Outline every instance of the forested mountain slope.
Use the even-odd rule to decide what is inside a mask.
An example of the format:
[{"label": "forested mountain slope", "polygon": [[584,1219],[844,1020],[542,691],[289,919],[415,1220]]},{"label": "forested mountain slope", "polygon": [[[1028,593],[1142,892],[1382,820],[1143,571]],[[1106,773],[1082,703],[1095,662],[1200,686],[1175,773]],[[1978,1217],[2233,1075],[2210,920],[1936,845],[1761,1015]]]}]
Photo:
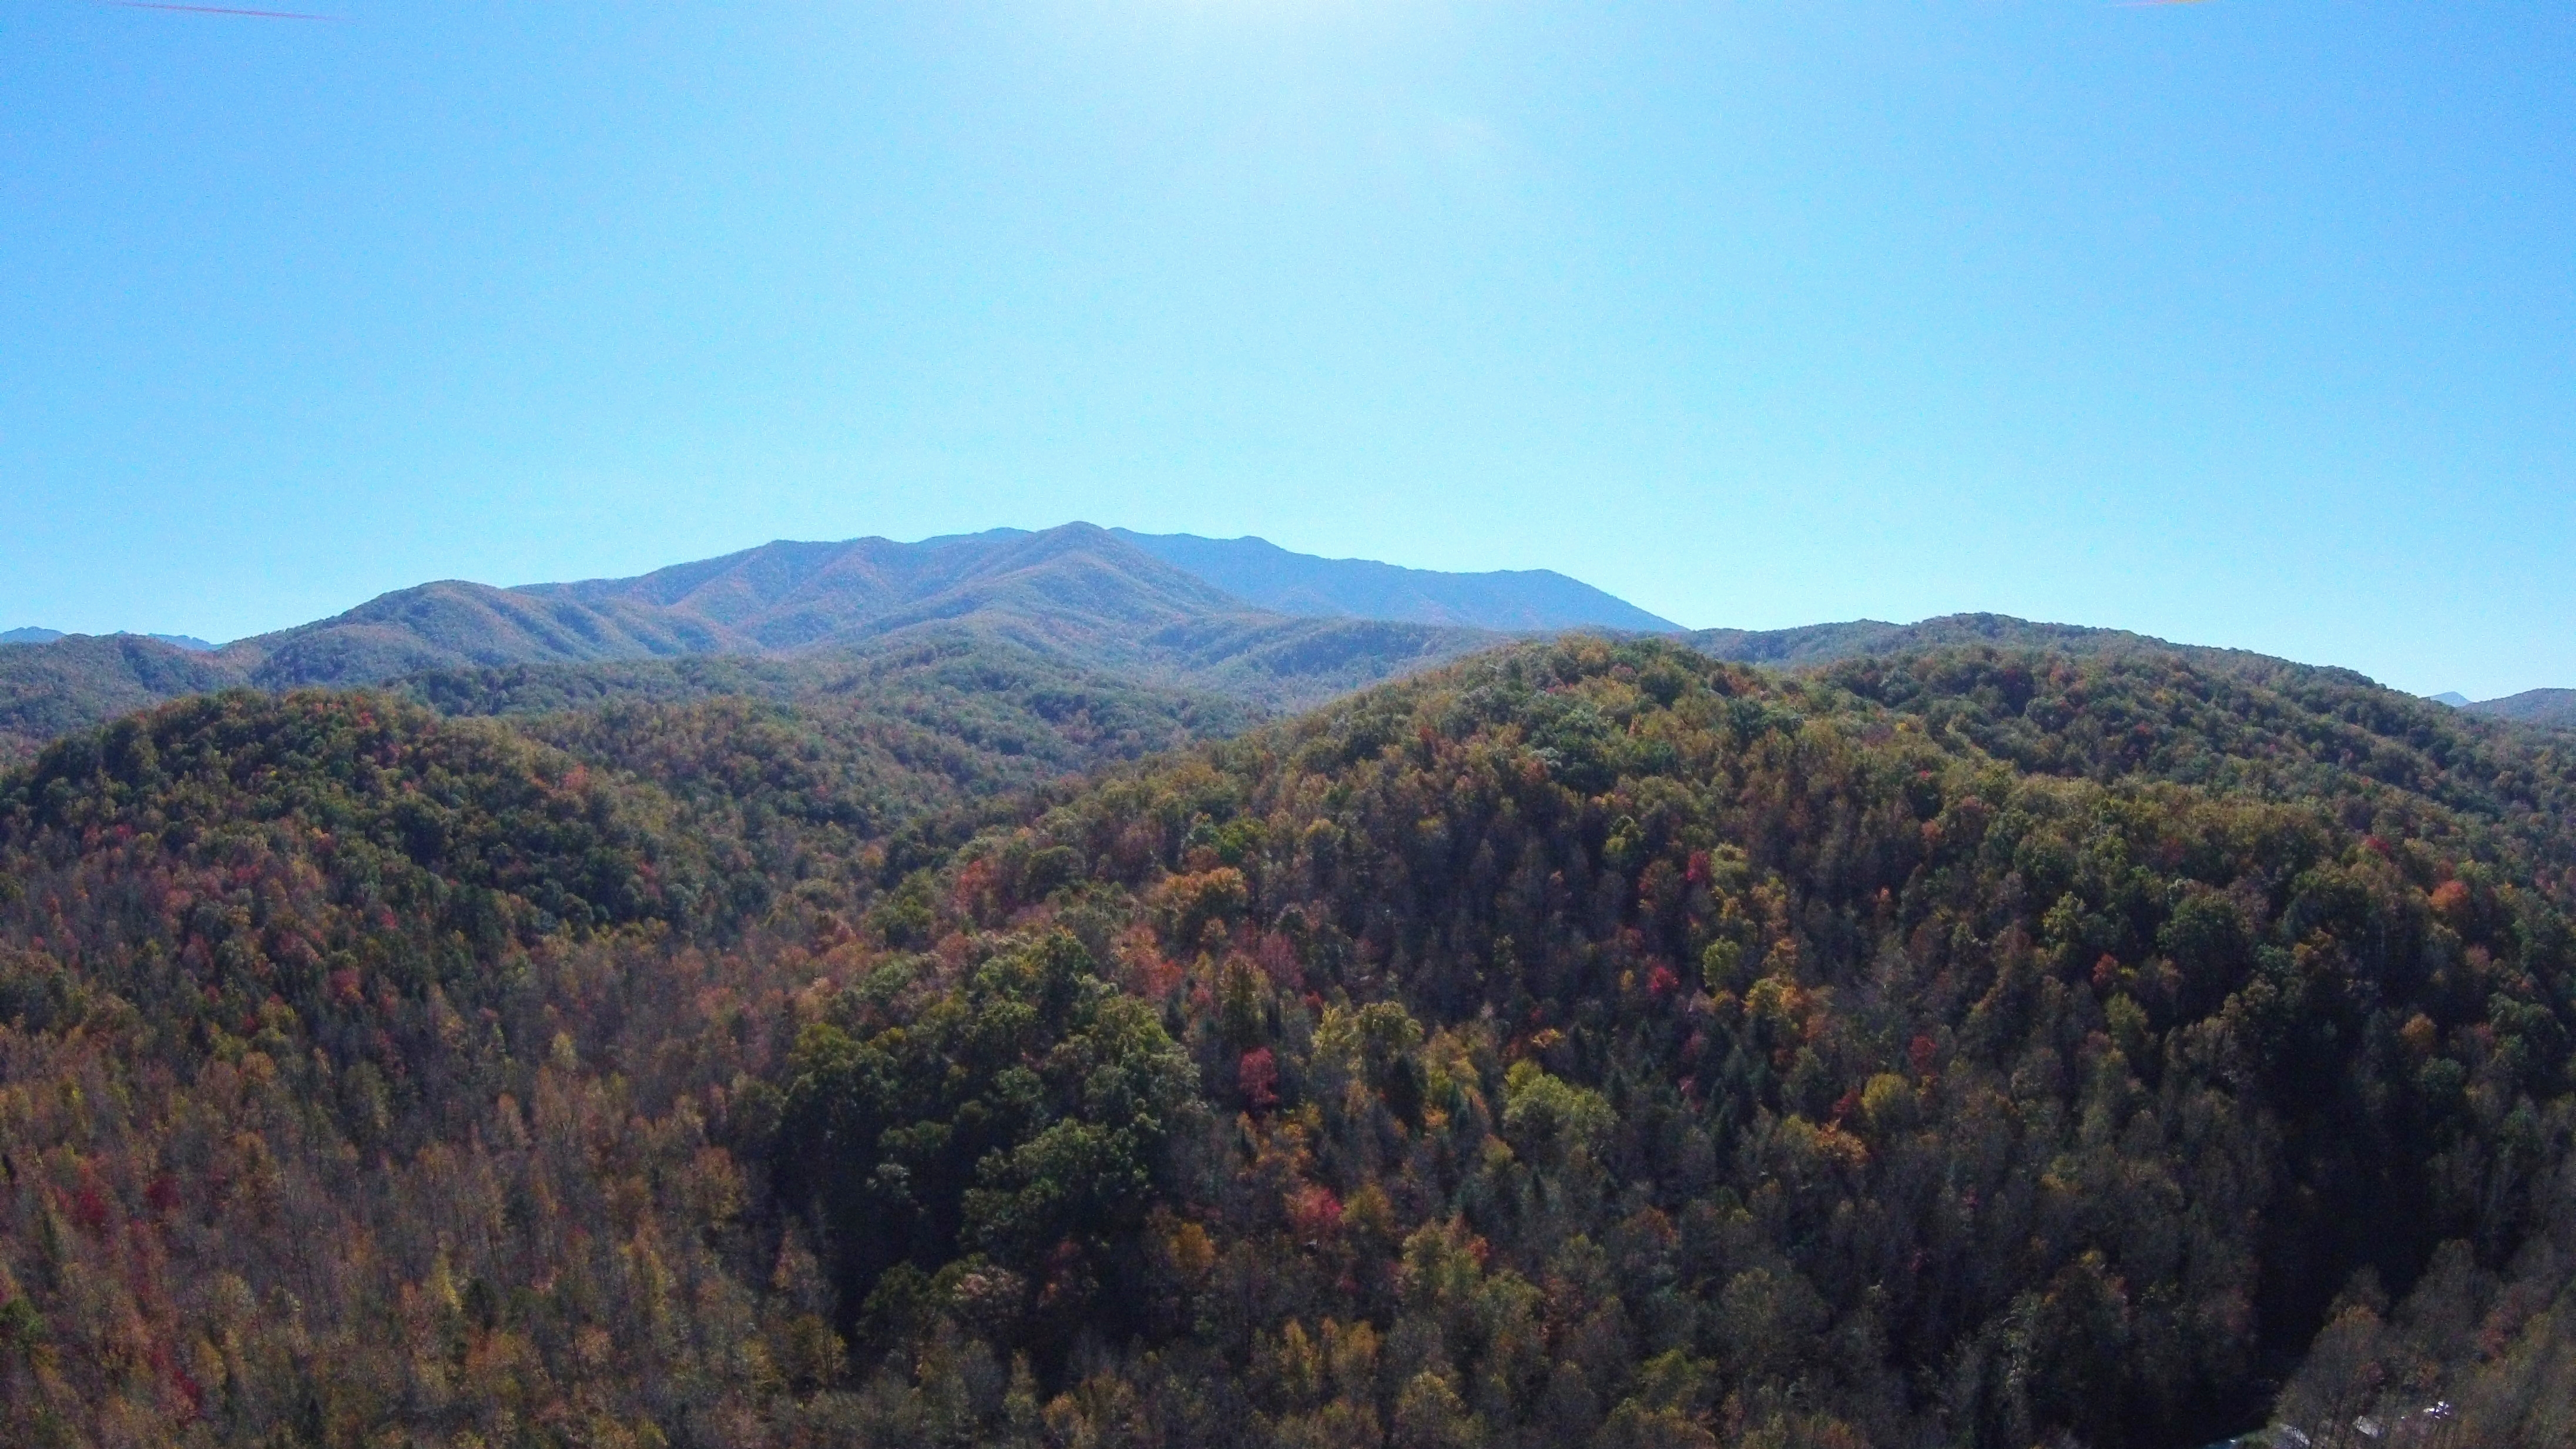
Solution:
[{"label": "forested mountain slope", "polygon": [[[708,1137],[732,1091],[761,1101],[811,964],[915,857],[935,859],[958,837],[938,817],[1092,764],[1187,742],[1225,702],[1169,696],[984,649],[921,647],[825,683],[786,670],[776,699],[750,693],[764,660],[681,660],[637,689],[604,689],[580,670],[477,671],[413,682],[451,712],[507,712],[511,721],[440,718],[384,695],[234,692],[176,705],[56,747],[33,772],[0,781],[0,1055],[0,1443],[369,1442],[388,1420],[430,1440],[549,1414],[544,1443],[690,1424],[703,1442],[746,1442],[722,1429],[780,1387],[737,1333],[772,1295],[699,1236],[765,1190]],[[527,1303],[532,1284],[561,1285],[573,1318],[516,1367],[444,1357],[438,1345]],[[788,1368],[829,1334],[792,1314],[767,1328]],[[63,1196],[31,1174],[47,1162],[73,1172]],[[697,1285],[674,1303],[672,1272]]]},{"label": "forested mountain slope", "polygon": [[[415,676],[401,685],[407,696],[451,716],[496,715],[587,762],[633,774],[705,812],[767,825],[780,838],[760,848],[772,876],[789,856],[834,868],[858,858],[880,873],[888,850],[901,863],[944,835],[952,845],[984,814],[1040,787],[1100,766],[1238,733],[1253,724],[1257,712],[1225,696],[1154,689],[983,639],[929,636],[861,658],[796,660],[705,658],[593,667],[524,667]],[[849,881],[843,909],[863,902],[869,886],[864,878]]]},{"label": "forested mountain slope", "polygon": [[[1108,1145],[1098,1175],[1136,1185],[1069,1240],[1011,1217],[1060,1123],[991,1146],[974,1172],[907,1145],[960,1105],[910,1095],[912,1035],[1005,989],[920,959],[862,977],[800,1049],[782,1153],[827,1230],[921,1214],[912,1252],[889,1263],[880,1233],[840,1260],[860,1342],[897,1342],[922,1321],[988,1322],[991,1274],[1018,1288],[994,1338],[1045,1366],[1068,1343],[1048,1301],[1162,1271],[1165,1299],[1115,1310],[1166,1349],[1089,1388],[1191,1442],[1241,1420],[1296,1442],[1619,1441],[2180,1443],[2248,1426],[2323,1323],[2359,1336],[2413,1287],[2431,1293],[2396,1321],[2485,1316],[2486,1340],[2332,1366],[2298,1379],[2305,1401],[2401,1413],[2457,1392],[2496,1442],[2548,1442],[2576,1391],[2557,1352],[2570,1243],[2568,860],[2561,830],[2522,819],[2535,804],[2564,815],[2569,762],[2516,741],[2450,731],[2434,708],[2327,681],[2307,695],[2230,686],[2181,661],[1954,655],[1784,687],[1657,650],[1572,646],[1463,666],[1084,797],[981,853],[948,890],[959,928],[1071,926],[1098,970],[1159,998],[1218,1126],[1178,1140],[1170,1175],[1151,1186]],[[1111,898],[1016,883],[1057,851],[1087,862]],[[1029,1241],[1083,1241],[1088,1256],[1029,1256]],[[2225,707],[2241,728],[2185,747]]]},{"label": "forested mountain slope", "polygon": [[43,741],[170,698],[217,689],[240,681],[236,671],[205,654],[142,636],[122,634],[109,636],[68,636],[45,642],[0,645],[0,769],[28,757]]},{"label": "forested mountain slope", "polygon": [[2576,725],[2576,689],[2537,689],[2497,699],[2478,702],[2465,707],[2472,713],[2545,725]]},{"label": "forested mountain slope", "polygon": [[1000,531],[914,545],[874,539],[834,544],[781,543],[631,579],[533,587],[529,592],[591,603],[636,602],[718,622],[775,649],[895,631],[916,623],[998,613],[1026,621],[1044,618],[1067,635],[1109,630],[1145,633],[1181,619],[1245,610],[1246,603],[1126,545],[1104,530],[1076,523],[1038,533]]},{"label": "forested mountain slope", "polygon": [[613,705],[668,704],[738,697],[798,706],[801,712],[870,711],[909,721],[971,747],[1055,770],[1078,770],[1108,759],[1130,759],[1192,740],[1238,733],[1257,719],[1258,710],[1226,695],[1146,686],[1119,674],[1079,668],[1051,655],[959,631],[925,632],[893,647],[852,655],[827,654],[789,658],[706,656],[587,665],[537,665],[427,672],[404,677],[394,691],[445,715],[525,716],[582,713]]},{"label": "forested mountain slope", "polygon": [[314,684],[365,684],[433,668],[614,660],[694,654],[758,652],[753,642],[710,621],[623,600],[580,602],[459,581],[442,581],[387,594],[331,619],[226,645],[217,657],[239,669],[245,682],[272,689]]},{"label": "forested mountain slope", "polygon": [[1011,650],[1040,652],[1071,668],[1117,671],[1141,686],[1219,693],[1266,708],[1291,709],[1501,641],[1490,631],[1419,622],[1299,617],[1257,608],[1096,528],[1077,524],[1033,534],[1007,531],[907,545],[874,539],[832,544],[780,543],[634,578],[506,589],[452,580],[395,592],[327,620],[232,643],[206,657],[127,637],[0,648],[0,761],[65,730],[99,722],[146,703],[238,683],[268,689],[377,683],[420,673],[531,665],[609,664],[713,655],[756,657],[865,656],[963,634]]},{"label": "forested mountain slope", "polygon": [[[676,665],[649,702],[449,721],[379,695],[222,696],[67,740],[0,790],[0,1436],[9,1442],[1271,1445],[2189,1445],[2281,1415],[2319,1432],[2366,1412],[2411,1434],[2448,1398],[2456,1443],[2557,1444],[2576,1422],[2571,759],[2554,737],[2480,722],[2322,670],[2254,679],[2174,654],[1944,649],[1781,678],[1660,644],[1577,640],[1492,653],[1288,722],[993,806],[1001,745],[951,766],[912,757],[895,721],[708,692]],[[1044,748],[1113,759],[1187,706],[1101,696]],[[424,683],[452,708],[551,705],[578,673]],[[1023,677],[994,709],[1046,720],[1047,682]]]},{"label": "forested mountain slope", "polygon": [[[871,539],[835,544],[780,543],[634,578],[498,590],[463,584],[434,585],[381,599],[340,618],[229,646],[224,653],[264,686],[375,681],[430,668],[614,660],[712,653],[757,654],[868,650],[921,633],[968,631],[1093,668],[1115,668],[1158,682],[1191,683],[1253,650],[1286,641],[1316,642],[1340,661],[1365,653],[1376,662],[1362,680],[1494,642],[1487,633],[1407,624],[1354,632],[1347,621],[1300,620],[1263,612],[1090,526],[1076,524],[1033,534],[1002,532],[911,545]],[[1251,696],[1300,704],[1334,691],[1273,669],[1262,671]],[[1235,641],[1227,652],[1204,658],[1211,636]]]}]

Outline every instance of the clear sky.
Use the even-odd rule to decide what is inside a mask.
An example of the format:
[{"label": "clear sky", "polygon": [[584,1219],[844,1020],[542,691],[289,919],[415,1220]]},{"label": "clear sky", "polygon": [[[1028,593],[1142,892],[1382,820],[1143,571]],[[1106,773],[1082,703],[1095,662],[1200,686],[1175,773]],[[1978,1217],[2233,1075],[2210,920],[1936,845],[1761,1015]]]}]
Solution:
[{"label": "clear sky", "polygon": [[2488,696],[2576,678],[2576,7],[2548,4],[2224,0],[2147,6],[2002,0],[1588,5],[1417,0],[962,0],[714,6],[243,0],[337,19],[262,19],[56,0],[0,0],[0,623],[242,636],[438,576],[503,583],[627,573],[784,537],[910,536],[1081,519],[1441,568],[1556,567],[1695,627],[1998,610],[2352,665],[2404,688]]}]

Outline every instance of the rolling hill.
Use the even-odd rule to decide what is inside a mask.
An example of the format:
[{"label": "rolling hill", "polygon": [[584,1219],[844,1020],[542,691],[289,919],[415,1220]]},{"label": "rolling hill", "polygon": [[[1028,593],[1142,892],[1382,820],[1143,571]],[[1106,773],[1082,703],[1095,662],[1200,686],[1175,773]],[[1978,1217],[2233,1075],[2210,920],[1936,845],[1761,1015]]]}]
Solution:
[{"label": "rolling hill", "polygon": [[31,754],[42,741],[169,699],[244,683],[239,669],[215,656],[136,635],[88,636],[72,635],[40,643],[0,645],[0,769]]},{"label": "rolling hill", "polygon": [[2183,655],[2218,666],[2267,671],[2295,664],[2246,651],[2183,645],[2122,630],[2024,620],[2007,615],[1976,613],[1935,617],[1910,624],[1858,620],[1763,631],[1716,629],[1686,632],[1678,637],[1687,645],[1716,659],[1781,668],[1801,668],[1867,656],[1946,647],[1981,646],[2048,650],[2071,655],[2148,652]]}]

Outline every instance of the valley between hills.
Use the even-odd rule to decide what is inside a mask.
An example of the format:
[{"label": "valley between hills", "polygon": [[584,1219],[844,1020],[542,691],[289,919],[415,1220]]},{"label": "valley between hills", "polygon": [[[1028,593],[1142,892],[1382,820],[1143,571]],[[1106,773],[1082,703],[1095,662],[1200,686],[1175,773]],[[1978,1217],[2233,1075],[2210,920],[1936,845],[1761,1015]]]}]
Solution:
[{"label": "valley between hills", "polygon": [[1862,1447],[2560,1445],[2576,1442],[2576,740],[2540,698],[2453,710],[2333,668],[2001,616],[1691,633],[1559,574],[1440,575],[1220,541],[1073,526],[908,543],[778,544],[632,579],[507,588],[438,582],[218,650],[123,634],[0,645],[0,1441],[15,1445],[818,1445]]}]

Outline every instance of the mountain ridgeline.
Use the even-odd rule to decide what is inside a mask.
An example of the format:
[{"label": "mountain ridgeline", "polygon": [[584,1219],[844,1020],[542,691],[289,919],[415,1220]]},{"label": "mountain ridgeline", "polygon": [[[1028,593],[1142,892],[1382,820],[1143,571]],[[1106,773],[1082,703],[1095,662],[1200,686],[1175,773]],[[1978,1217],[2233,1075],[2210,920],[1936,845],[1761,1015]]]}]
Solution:
[{"label": "mountain ridgeline", "polygon": [[[779,543],[632,578],[503,588],[449,580],[394,592],[332,618],[214,648],[177,636],[68,636],[31,628],[0,636],[0,764],[29,757],[44,741],[153,703],[227,687],[353,686],[480,669],[595,667],[602,686],[623,680],[649,692],[671,676],[648,665],[710,659],[759,660],[768,693],[827,687],[860,659],[936,641],[1049,658],[1057,666],[1273,713],[1290,711],[1519,637],[1582,629],[1673,634],[1712,657],[1792,669],[1867,654],[1952,645],[2048,648],[2073,653],[2160,650],[2258,670],[2268,662],[2240,651],[2191,650],[2125,632],[1967,614],[1906,625],[1860,621],[1773,631],[1691,632],[1551,571],[1450,574],[1294,554],[1260,540],[1141,534],[1074,524],[1036,534],[1010,529],[918,542]],[[2471,707],[2538,725],[2568,722],[2554,691]]]},{"label": "mountain ridgeline", "polygon": [[1217,540],[1187,535],[1148,535],[1115,528],[1119,538],[1238,597],[1282,613],[1323,617],[1352,616],[1407,622],[1540,632],[1587,628],[1650,633],[1679,631],[1679,626],[1578,581],[1545,569],[1461,574],[1412,569],[1364,560],[1328,560],[1290,552],[1257,538]]},{"label": "mountain ridgeline", "polygon": [[1261,541],[1119,534],[1077,523],[1039,533],[1006,530],[906,544],[873,538],[841,543],[779,543],[633,578],[505,588],[448,580],[390,593],[335,617],[205,651],[174,639],[68,637],[29,629],[0,650],[0,757],[147,703],[232,684],[266,689],[375,683],[428,671],[723,656],[793,659],[883,651],[933,635],[974,637],[1164,686],[1199,690],[1274,709],[1293,708],[1500,642],[1509,633],[1585,627],[1656,630],[1672,625],[1556,573],[1453,575],[1291,554]]},{"label": "mountain ridgeline", "polygon": [[[1044,641],[929,630],[833,663],[773,652],[435,669],[381,690],[217,693],[72,734],[0,782],[0,1435],[7,1443],[1234,1446],[2189,1446],[2276,1422],[2316,1443],[2564,1445],[2576,1428],[2576,757],[2563,737],[2399,696],[2346,673],[2090,634],[2023,648],[1973,620],[1787,673],[1718,660],[1690,642],[1588,637],[1507,645],[1268,724],[1246,702],[1078,668]],[[584,609],[678,609],[744,638],[826,637],[847,625],[808,586],[865,555],[573,589]]]},{"label": "mountain ridgeline", "polygon": [[2471,712],[2492,717],[2545,725],[2576,726],[2576,689],[2536,689],[2497,699],[2475,702],[2464,706]]}]

